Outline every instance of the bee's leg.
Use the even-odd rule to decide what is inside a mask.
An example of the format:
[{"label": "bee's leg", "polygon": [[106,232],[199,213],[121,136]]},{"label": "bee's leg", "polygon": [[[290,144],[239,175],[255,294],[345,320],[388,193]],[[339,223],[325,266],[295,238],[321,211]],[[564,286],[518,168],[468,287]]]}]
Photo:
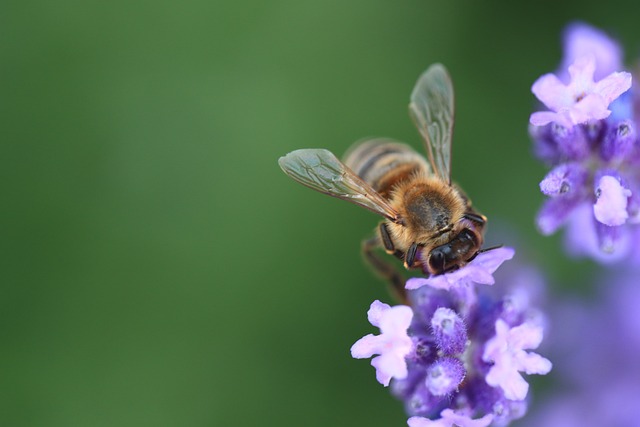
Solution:
[{"label": "bee's leg", "polygon": [[418,245],[414,242],[407,251],[407,252],[404,257],[404,265],[406,269],[412,268],[417,254]]},{"label": "bee's leg", "polygon": [[379,231],[381,240],[386,252],[389,254],[394,254],[395,250],[395,246],[391,238],[385,222],[381,222],[379,227]]},{"label": "bee's leg", "polygon": [[408,304],[408,302],[405,288],[405,280],[401,273],[390,263],[380,258],[374,251],[378,248],[385,247],[385,245],[380,236],[376,234],[376,236],[362,241],[362,251],[364,256],[368,263],[372,266],[376,273],[389,282],[391,294],[399,300],[403,304]]}]

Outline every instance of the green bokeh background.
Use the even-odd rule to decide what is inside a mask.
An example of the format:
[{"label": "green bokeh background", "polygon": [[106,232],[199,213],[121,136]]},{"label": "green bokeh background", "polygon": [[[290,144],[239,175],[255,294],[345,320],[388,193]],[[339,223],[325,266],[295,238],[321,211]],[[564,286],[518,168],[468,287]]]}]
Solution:
[{"label": "green bokeh background", "polygon": [[526,122],[534,104],[529,87],[538,76],[555,68],[560,59],[560,32],[567,22],[580,18],[614,32],[634,56],[639,43],[636,2],[533,2],[389,0],[326,1],[288,0],[222,2],[214,1],[3,1],[0,17],[0,117],[2,133],[2,240],[0,426],[400,426],[406,423],[401,406],[377,383],[369,362],[351,360],[348,349],[356,339],[372,331],[365,314],[372,299],[389,300],[383,284],[369,272],[359,256],[359,242],[378,222],[369,212],[305,189],[283,175],[276,158],[296,148],[323,147],[340,154],[354,141],[366,136],[391,136],[421,146],[405,107],[417,76],[432,62],[445,62],[453,77],[458,98],[453,174],[491,221],[490,231],[512,230],[501,237],[547,271],[552,282],[577,284],[592,271],[589,263],[564,260],[558,237],[542,238],[533,228],[533,217],[542,199],[536,186],[546,169],[531,157]]}]

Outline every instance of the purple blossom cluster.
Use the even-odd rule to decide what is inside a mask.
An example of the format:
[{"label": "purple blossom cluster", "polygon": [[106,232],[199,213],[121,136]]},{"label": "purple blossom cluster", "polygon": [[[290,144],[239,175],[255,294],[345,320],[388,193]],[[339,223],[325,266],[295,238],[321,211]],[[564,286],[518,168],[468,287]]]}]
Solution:
[{"label": "purple blossom cluster", "polygon": [[377,380],[385,386],[391,384],[392,393],[404,402],[410,427],[440,426],[479,427],[506,425],[526,412],[529,386],[521,374],[547,374],[551,369],[551,362],[532,351],[539,346],[543,337],[543,317],[537,309],[530,307],[530,299],[521,288],[499,296],[484,289],[478,291],[476,284],[493,284],[493,273],[504,261],[513,257],[514,251],[509,248],[499,248],[479,254],[476,259],[460,270],[427,279],[411,279],[407,284],[409,291],[409,305],[390,306],[379,301],[373,301],[368,313],[369,322],[380,329],[380,335],[367,335],[356,342],[351,349],[353,358],[366,358],[376,355],[371,362],[376,370]]},{"label": "purple blossom cluster", "polygon": [[537,216],[538,229],[544,234],[551,234],[566,225],[565,237],[568,251],[575,256],[588,256],[603,262],[620,260],[640,251],[640,144],[637,133],[638,122],[634,112],[634,104],[638,102],[638,88],[632,85],[632,75],[622,70],[622,51],[617,42],[599,30],[582,23],[576,23],[567,28],[564,39],[564,58],[557,74],[544,74],[532,85],[532,92],[547,109],[533,113],[530,118],[530,133],[534,142],[535,155],[552,167],[540,184],[541,191],[548,197]]}]

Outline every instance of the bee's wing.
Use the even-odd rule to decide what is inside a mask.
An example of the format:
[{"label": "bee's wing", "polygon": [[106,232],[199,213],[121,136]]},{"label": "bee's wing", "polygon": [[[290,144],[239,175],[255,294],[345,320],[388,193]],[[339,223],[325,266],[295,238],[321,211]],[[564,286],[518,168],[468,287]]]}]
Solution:
[{"label": "bee's wing", "polygon": [[419,78],[412,93],[409,108],[412,117],[425,142],[429,160],[436,175],[445,182],[450,184],[451,145],[454,121],[454,94],[452,82],[446,68],[440,64],[433,64]]},{"label": "bee's wing", "polygon": [[283,171],[292,178],[302,184],[322,193],[354,203],[381,215],[390,220],[396,222],[400,222],[400,217],[397,211],[391,207],[387,201],[368,184],[359,177],[332,153],[324,149],[303,149],[294,151],[279,159],[279,164]]}]

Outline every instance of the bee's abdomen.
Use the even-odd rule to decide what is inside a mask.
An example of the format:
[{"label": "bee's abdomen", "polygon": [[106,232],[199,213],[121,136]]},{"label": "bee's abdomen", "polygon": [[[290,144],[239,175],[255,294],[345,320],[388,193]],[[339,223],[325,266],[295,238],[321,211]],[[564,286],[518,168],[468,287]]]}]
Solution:
[{"label": "bee's abdomen", "polygon": [[390,192],[396,184],[409,178],[417,173],[427,174],[429,168],[425,159],[406,144],[386,139],[375,139],[357,143],[349,149],[344,158],[344,163],[366,182],[384,197],[389,197]]}]

